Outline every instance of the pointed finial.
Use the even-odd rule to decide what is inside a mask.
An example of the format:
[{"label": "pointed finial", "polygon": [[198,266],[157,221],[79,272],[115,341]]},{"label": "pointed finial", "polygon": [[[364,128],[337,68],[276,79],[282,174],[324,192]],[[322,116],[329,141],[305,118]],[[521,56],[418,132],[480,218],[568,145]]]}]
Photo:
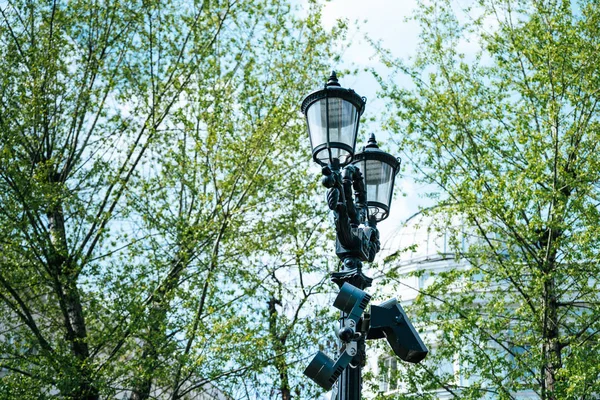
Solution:
[{"label": "pointed finial", "polygon": [[364,147],[366,148],[378,148],[378,145],[374,133],[371,133],[369,138],[368,141],[367,146]]},{"label": "pointed finial", "polygon": [[339,87],[340,85],[337,78],[335,70],[334,72],[333,70],[326,85],[327,86],[335,86]]}]

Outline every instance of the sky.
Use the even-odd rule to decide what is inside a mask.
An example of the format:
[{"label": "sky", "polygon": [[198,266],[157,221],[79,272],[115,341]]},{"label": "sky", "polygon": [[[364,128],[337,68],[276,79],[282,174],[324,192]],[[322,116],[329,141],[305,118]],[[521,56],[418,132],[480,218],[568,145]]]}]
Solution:
[{"label": "sky", "polygon": [[[347,68],[357,67],[361,71],[365,68],[375,68],[381,75],[386,76],[386,69],[377,59],[375,52],[365,37],[368,36],[371,40],[380,41],[383,47],[388,49],[397,57],[407,59],[416,53],[418,42],[419,26],[414,22],[405,20],[413,13],[416,6],[416,0],[333,0],[325,4],[322,16],[322,23],[327,28],[333,27],[339,18],[348,21],[350,46],[343,50],[343,56],[340,65],[333,65],[332,69],[341,70]],[[418,211],[419,207],[427,204],[421,195],[424,191],[424,187],[414,182],[411,176],[398,175],[395,185],[396,195],[390,211],[390,217],[379,225],[382,245],[399,230],[403,221]],[[362,71],[355,76],[345,76],[340,79],[341,86],[354,89],[359,95],[368,97],[364,118],[383,115],[386,102],[377,96],[378,84],[370,73]],[[379,123],[369,125],[368,129],[373,130],[380,143],[384,143],[389,134],[380,130]],[[357,140],[357,152],[370,132],[363,125]],[[328,76],[323,76],[324,82]],[[409,85],[409,81],[402,83]]]},{"label": "sky", "polygon": [[[351,45],[344,50],[341,64],[332,67],[340,69],[354,65],[362,68],[369,67],[376,68],[378,72],[385,74],[385,67],[378,62],[375,52],[365,38],[366,36],[375,41],[380,41],[384,47],[390,49],[394,55],[398,57],[407,58],[414,54],[417,48],[418,34],[418,27],[413,21],[406,21],[413,11],[417,3],[413,0],[372,0],[368,2],[356,0],[333,0],[325,4],[322,17],[322,23],[327,29],[335,25],[338,19],[343,19],[347,21],[349,26],[349,33],[348,38]],[[384,103],[376,96],[377,84],[374,79],[369,73],[363,72],[357,76],[353,76],[343,82],[343,86],[352,88],[362,95],[368,97],[367,112],[374,115],[383,109]]]}]

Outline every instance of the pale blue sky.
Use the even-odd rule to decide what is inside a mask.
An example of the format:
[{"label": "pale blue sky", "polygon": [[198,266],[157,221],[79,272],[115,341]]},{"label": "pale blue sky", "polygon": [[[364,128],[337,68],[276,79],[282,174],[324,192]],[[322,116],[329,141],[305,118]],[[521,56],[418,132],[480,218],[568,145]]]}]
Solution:
[{"label": "pale blue sky", "polygon": [[[336,69],[350,68],[355,66],[361,69],[372,67],[385,76],[386,68],[378,62],[375,52],[365,38],[365,36],[382,43],[383,47],[390,49],[395,56],[405,58],[411,57],[417,49],[419,28],[415,22],[405,20],[412,14],[417,2],[413,0],[333,0],[325,4],[322,21],[325,27],[329,28],[336,24],[336,19],[344,19],[348,21],[350,46],[343,50],[342,64],[331,66]],[[400,223],[413,214],[424,201],[417,195],[424,190],[420,185],[416,185],[409,176],[398,176],[395,186],[400,187],[407,196],[397,196],[392,206],[390,217],[379,225],[383,244],[391,237],[398,228]],[[368,118],[382,116],[386,102],[377,96],[378,85],[370,73],[362,72],[355,76],[346,76],[339,80],[342,86],[352,88],[362,96],[366,96],[368,100],[364,116]],[[369,125],[369,131],[373,130],[379,140],[385,142],[389,134],[380,130],[379,123]],[[364,126],[357,139],[357,151],[366,139],[368,133]]]},{"label": "pale blue sky", "polygon": [[[354,64],[360,67],[373,67],[385,74],[385,70],[378,61],[372,48],[365,38],[367,36],[376,41],[381,41],[384,47],[389,49],[398,57],[407,58],[414,54],[417,46],[418,32],[418,27],[413,21],[405,21],[407,17],[411,15],[416,4],[414,0],[334,0],[325,4],[322,21],[325,27],[330,28],[335,24],[337,19],[344,19],[348,21],[349,27],[349,39],[351,46],[343,50],[343,64],[334,67],[338,68],[349,67]],[[369,99],[367,112],[373,115],[379,114],[383,106],[376,96],[377,85],[372,77],[368,74],[363,73],[356,77],[350,77],[343,82],[343,86],[352,88]]]}]

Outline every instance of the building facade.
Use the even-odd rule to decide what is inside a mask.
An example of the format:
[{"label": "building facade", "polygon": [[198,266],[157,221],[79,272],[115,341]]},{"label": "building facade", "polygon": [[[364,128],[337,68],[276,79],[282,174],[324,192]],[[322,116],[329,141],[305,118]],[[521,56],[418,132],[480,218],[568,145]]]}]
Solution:
[{"label": "building facade", "polygon": [[[459,255],[479,240],[478,236],[464,226],[458,217],[440,221],[421,213],[417,213],[396,226],[383,244],[377,260],[378,268],[375,288],[383,299],[396,297],[411,319],[410,306],[420,296],[426,296],[430,285],[434,284],[437,277],[447,271],[470,269],[470,264]],[[473,372],[465,373],[465,358],[458,354],[441,354],[438,338],[444,333],[434,324],[425,324],[412,321],[430,351],[428,356],[419,367],[432,378],[426,393],[429,397],[440,399],[461,398],[460,393],[472,385],[485,386],[486,380]],[[395,358],[387,350],[379,350],[378,357],[373,350],[369,354],[368,369],[372,371],[375,378],[371,385],[367,385],[370,397],[386,398],[422,398],[425,393],[415,393],[402,377],[407,368],[415,367]],[[533,390],[525,389],[510,394],[515,399],[535,399],[539,398]],[[494,399],[499,397],[491,391],[481,398]],[[486,302],[486,293],[477,293],[480,303]],[[465,290],[460,284],[447,290]],[[516,361],[510,357],[506,357],[507,366]],[[441,377],[436,388],[434,377]],[[498,344],[490,343],[490,350]],[[473,274],[473,279],[477,279],[477,274]]]}]

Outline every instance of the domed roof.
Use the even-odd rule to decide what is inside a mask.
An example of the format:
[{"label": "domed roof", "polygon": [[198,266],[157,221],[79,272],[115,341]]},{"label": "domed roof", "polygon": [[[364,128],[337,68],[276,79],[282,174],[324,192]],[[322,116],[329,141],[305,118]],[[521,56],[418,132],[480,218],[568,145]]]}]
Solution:
[{"label": "domed roof", "polygon": [[466,237],[463,233],[463,229],[459,218],[441,218],[439,213],[431,215],[426,212],[419,212],[413,215],[393,229],[388,235],[388,239],[383,242],[378,257],[379,261],[384,263],[391,262],[403,264],[407,264],[443,260],[455,257],[456,242],[451,241],[459,239],[459,248],[464,248]]}]

